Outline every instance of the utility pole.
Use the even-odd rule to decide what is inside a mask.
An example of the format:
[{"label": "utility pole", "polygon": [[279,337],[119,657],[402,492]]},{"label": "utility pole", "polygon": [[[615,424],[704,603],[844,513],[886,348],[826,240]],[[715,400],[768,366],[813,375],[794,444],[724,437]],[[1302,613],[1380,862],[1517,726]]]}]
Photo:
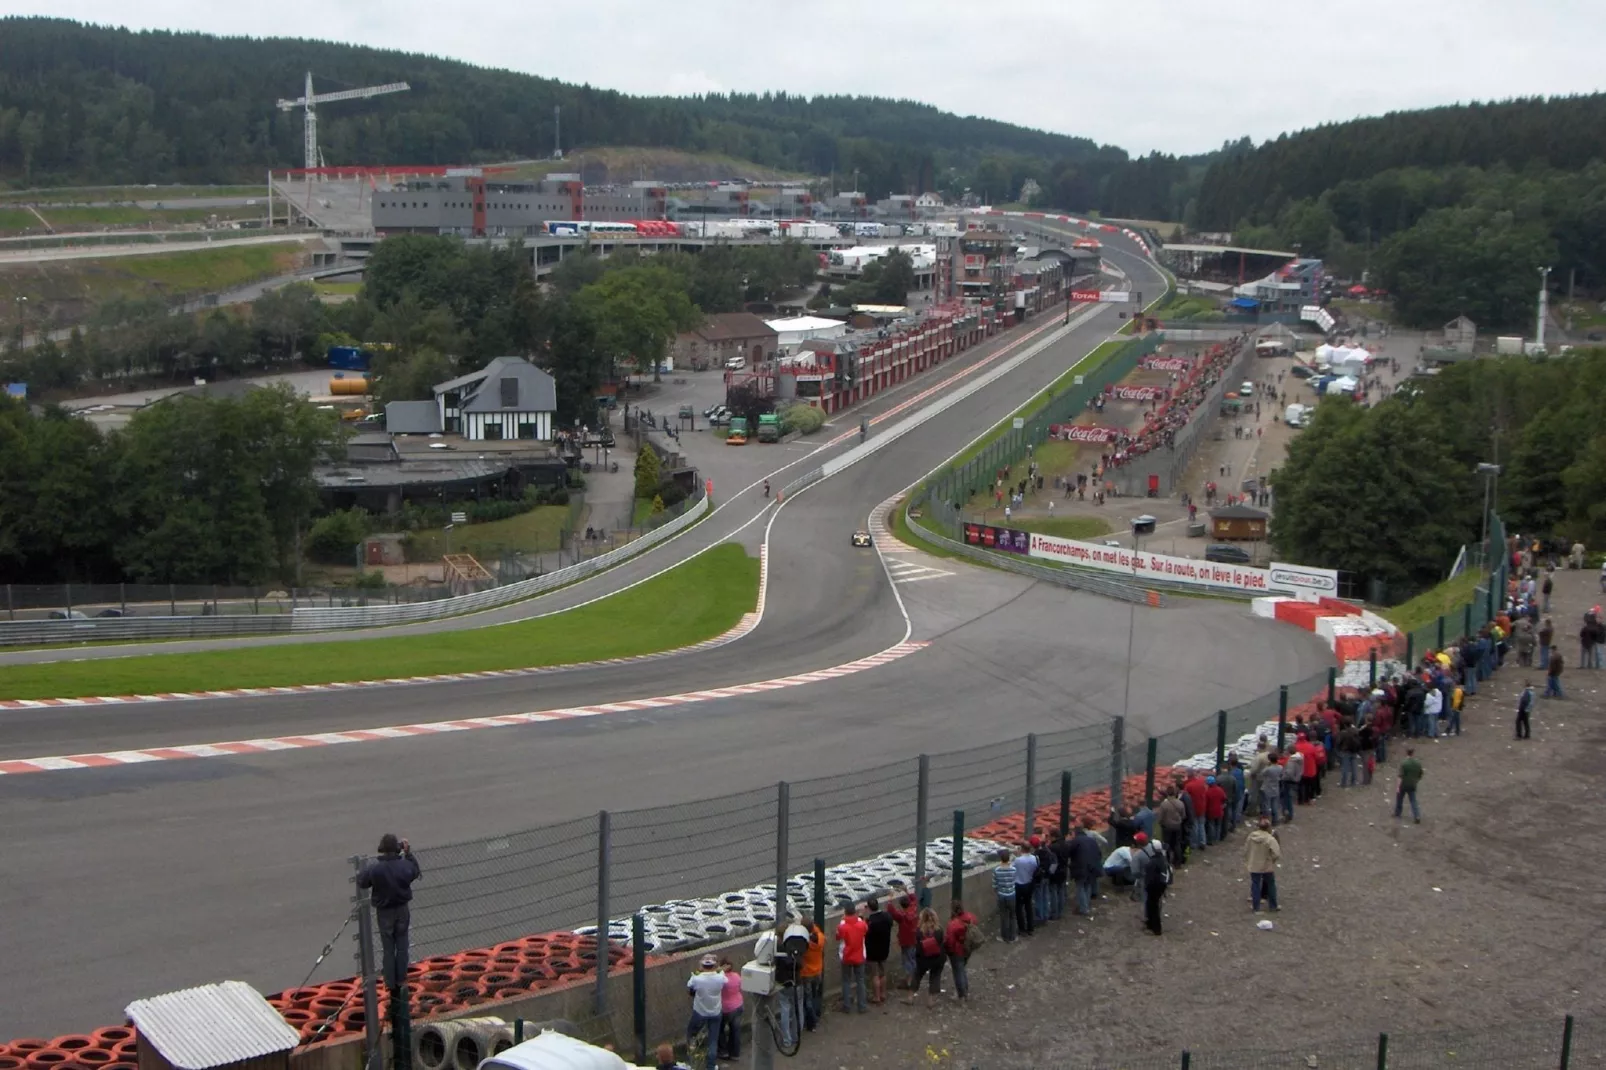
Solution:
[{"label": "utility pole", "polygon": [[1538,269],[1541,279],[1541,284],[1538,297],[1536,333],[1535,339],[1538,350],[1542,352],[1544,348],[1546,321],[1548,306],[1548,276],[1553,268],[1546,266]]}]

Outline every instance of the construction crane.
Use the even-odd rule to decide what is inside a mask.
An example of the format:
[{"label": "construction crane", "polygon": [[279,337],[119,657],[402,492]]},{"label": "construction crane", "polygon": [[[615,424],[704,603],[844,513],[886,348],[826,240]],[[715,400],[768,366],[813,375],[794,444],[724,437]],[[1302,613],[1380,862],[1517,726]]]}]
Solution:
[{"label": "construction crane", "polygon": [[289,111],[297,107],[304,107],[304,141],[306,169],[311,170],[322,166],[322,156],[317,140],[316,104],[358,99],[365,99],[381,95],[410,90],[410,85],[405,82],[400,82],[349,90],[318,94],[313,91],[312,74],[307,72],[304,95],[296,99],[279,99],[276,106],[282,111]]}]

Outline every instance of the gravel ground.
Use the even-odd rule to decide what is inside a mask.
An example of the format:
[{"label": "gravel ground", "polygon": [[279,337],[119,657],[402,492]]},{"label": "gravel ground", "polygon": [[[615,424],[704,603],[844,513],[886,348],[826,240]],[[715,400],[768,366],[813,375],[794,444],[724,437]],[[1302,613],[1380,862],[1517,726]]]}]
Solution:
[{"label": "gravel ground", "polygon": [[[832,1014],[791,1065],[803,1067],[1175,1066],[1182,1047],[1193,1049],[1196,1066],[1368,1066],[1378,1032],[1389,1032],[1396,1066],[1417,1047],[1409,1065],[1555,1066],[1563,1014],[1579,1016],[1574,1066],[1606,1064],[1606,975],[1598,970],[1606,897],[1591,865],[1606,851],[1606,829],[1586,817],[1603,804],[1600,772],[1606,749],[1606,672],[1566,671],[1567,700],[1539,702],[1530,743],[1513,742],[1511,713],[1525,677],[1512,663],[1467,704],[1464,736],[1416,748],[1425,768],[1420,826],[1390,816],[1395,773],[1404,748],[1397,742],[1372,786],[1340,791],[1330,776],[1326,793],[1282,833],[1281,906],[1273,931],[1258,930],[1248,908],[1241,836],[1193,857],[1168,895],[1164,937],[1145,935],[1137,905],[1117,896],[1099,901],[1090,922],[1070,917],[1013,946],[989,944],[971,960],[971,1004],[958,1007],[948,978],[936,1009],[891,1002],[856,1021]],[[1558,573],[1555,613],[1562,634],[1598,596],[1593,574]],[[1210,1054],[1249,1050],[1265,1054],[1219,1060]],[[1454,1031],[1432,1040],[1413,1036],[1429,1031]]]}]

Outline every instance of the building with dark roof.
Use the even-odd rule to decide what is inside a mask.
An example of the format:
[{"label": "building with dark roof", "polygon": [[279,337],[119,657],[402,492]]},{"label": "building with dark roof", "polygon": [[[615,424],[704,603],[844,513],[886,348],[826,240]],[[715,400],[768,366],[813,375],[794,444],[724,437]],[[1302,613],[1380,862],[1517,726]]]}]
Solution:
[{"label": "building with dark roof", "polygon": [[460,435],[469,441],[494,441],[508,439],[552,441],[556,401],[555,383],[552,376],[520,357],[497,357],[482,369],[437,385],[433,388],[440,415],[441,431]]},{"label": "building with dark roof", "polygon": [[740,356],[749,368],[773,358],[778,346],[779,334],[759,316],[748,312],[735,312],[706,316],[702,325],[678,335],[671,353],[676,366],[686,366],[696,370],[721,367],[730,359]]},{"label": "building with dark roof", "polygon": [[1226,541],[1245,541],[1264,540],[1267,536],[1268,513],[1245,505],[1231,505],[1209,510],[1211,538]]}]

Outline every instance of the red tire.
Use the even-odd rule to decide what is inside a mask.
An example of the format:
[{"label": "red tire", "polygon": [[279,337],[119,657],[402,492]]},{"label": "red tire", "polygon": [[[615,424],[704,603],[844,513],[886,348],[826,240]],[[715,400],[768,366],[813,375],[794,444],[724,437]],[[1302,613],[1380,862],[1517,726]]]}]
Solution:
[{"label": "red tire", "polygon": [[20,1056],[8,1054],[4,1054],[0,1056],[0,1070],[23,1070],[26,1066],[25,1059]]},{"label": "red tire", "polygon": [[63,1051],[74,1052],[87,1048],[92,1048],[96,1046],[96,1041],[94,1037],[87,1035],[65,1035],[54,1038],[49,1046]]},{"label": "red tire", "polygon": [[94,1067],[102,1067],[116,1061],[117,1057],[112,1051],[101,1048],[89,1048],[80,1050],[75,1053],[75,1061],[83,1065]]},{"label": "red tire", "polygon": [[50,1047],[50,1041],[43,1039],[33,1038],[15,1039],[7,1045],[11,1055],[25,1058],[33,1052]]},{"label": "red tire", "polygon": [[110,1050],[114,1049],[120,1044],[135,1039],[135,1032],[132,1028],[123,1026],[109,1027],[96,1030],[91,1034],[95,1041],[97,1046]]},{"label": "red tire", "polygon": [[29,1070],[53,1070],[72,1060],[72,1053],[49,1047],[45,1047],[30,1052],[25,1058],[25,1063]]}]

